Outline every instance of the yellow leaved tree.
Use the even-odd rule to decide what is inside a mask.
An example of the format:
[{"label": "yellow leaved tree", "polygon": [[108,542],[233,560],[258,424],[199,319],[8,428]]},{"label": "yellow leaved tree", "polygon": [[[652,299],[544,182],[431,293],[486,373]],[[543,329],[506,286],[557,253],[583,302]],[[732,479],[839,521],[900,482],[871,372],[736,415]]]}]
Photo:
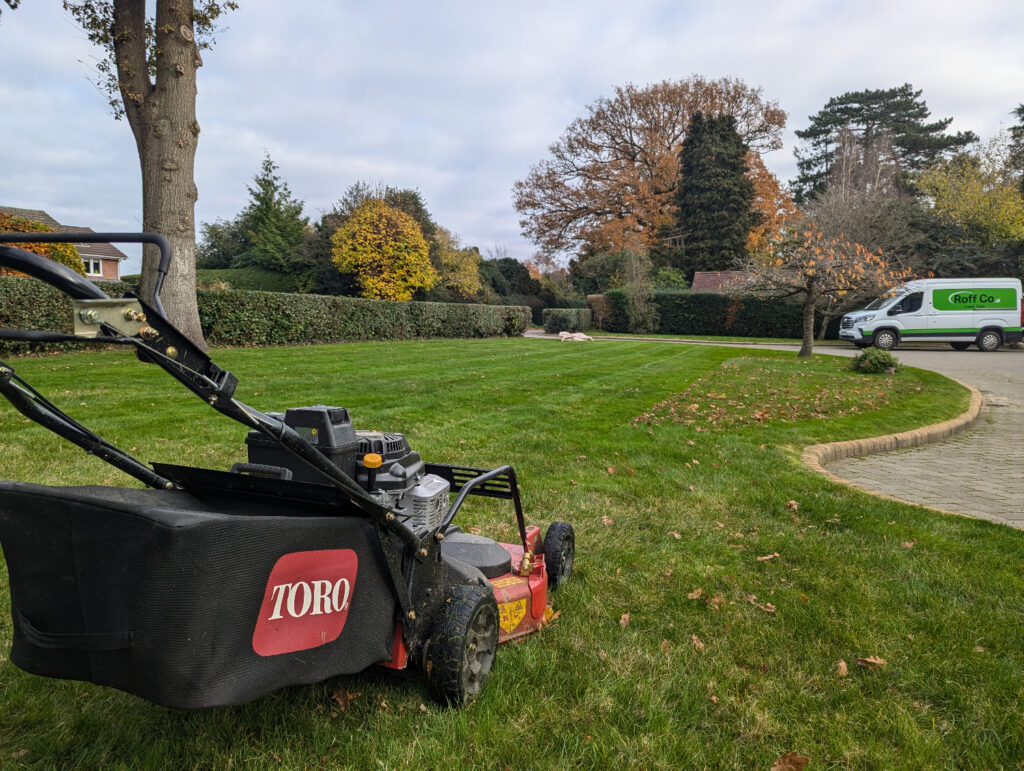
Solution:
[{"label": "yellow leaved tree", "polygon": [[[85,275],[84,265],[76,247],[69,243],[17,243],[10,246],[39,254],[67,266],[81,275]],[[51,228],[40,222],[0,212],[0,232],[16,233],[23,232],[52,232]],[[0,274],[23,275],[15,271],[0,268]]]},{"label": "yellow leaved tree", "polygon": [[429,258],[429,249],[418,224],[412,217],[377,198],[371,198],[362,203],[332,236],[332,260],[339,270],[354,274],[362,296],[367,298],[406,301],[410,300],[416,290],[432,288],[440,279]]}]

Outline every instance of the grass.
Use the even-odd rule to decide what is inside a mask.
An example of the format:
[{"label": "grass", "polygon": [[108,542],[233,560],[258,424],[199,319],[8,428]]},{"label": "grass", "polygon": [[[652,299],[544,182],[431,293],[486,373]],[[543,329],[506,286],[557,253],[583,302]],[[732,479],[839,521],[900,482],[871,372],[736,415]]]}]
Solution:
[{"label": "grass", "polygon": [[[163,709],[116,691],[34,677],[0,661],[0,766],[343,768],[768,768],[789,750],[810,757],[813,768],[1013,768],[1024,759],[1024,579],[1021,568],[1024,532],[871,497],[812,474],[797,459],[806,444],[900,431],[953,417],[968,405],[965,389],[933,373],[906,368],[894,377],[857,375],[827,356],[799,362],[789,353],[646,343],[560,346],[543,340],[489,340],[217,351],[215,359],[240,377],[239,398],[264,410],[316,403],[348,406],[358,427],[404,431],[425,459],[482,466],[512,463],[520,476],[528,519],[543,526],[558,518],[575,523],[578,544],[576,573],[552,598],[561,617],[536,637],[501,650],[485,697],[466,711],[437,708],[420,684],[376,672],[278,692],[247,706],[190,713]],[[244,457],[244,429],[214,414],[155,369],[114,352],[15,361],[16,369],[68,411],[142,458],[225,468]],[[125,481],[119,473],[31,425],[5,405],[0,406],[0,477],[58,484]],[[511,539],[511,509],[471,501],[460,515],[463,526]],[[684,421],[635,422],[671,399],[683,407]],[[332,711],[331,694],[340,687],[359,694],[343,714]],[[0,657],[9,649],[10,621],[6,606],[0,614]],[[872,655],[887,661],[876,672],[855,663]],[[804,405],[783,417],[785,403]]]}]

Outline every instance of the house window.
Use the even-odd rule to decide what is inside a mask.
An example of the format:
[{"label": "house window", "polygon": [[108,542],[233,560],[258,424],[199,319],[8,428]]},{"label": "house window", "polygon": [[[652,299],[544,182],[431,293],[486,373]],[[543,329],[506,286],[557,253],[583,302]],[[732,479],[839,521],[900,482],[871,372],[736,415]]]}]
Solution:
[{"label": "house window", "polygon": [[97,276],[102,275],[102,271],[101,260],[97,259],[83,258],[83,261],[85,268],[86,275],[93,276]]}]

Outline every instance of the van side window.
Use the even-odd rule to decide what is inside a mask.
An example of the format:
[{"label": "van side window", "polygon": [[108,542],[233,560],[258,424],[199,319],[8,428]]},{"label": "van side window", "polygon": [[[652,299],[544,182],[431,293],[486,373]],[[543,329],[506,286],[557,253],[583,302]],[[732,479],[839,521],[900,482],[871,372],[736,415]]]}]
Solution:
[{"label": "van side window", "polygon": [[915,292],[903,298],[893,310],[898,314],[911,313],[920,310],[923,300],[923,292]]}]

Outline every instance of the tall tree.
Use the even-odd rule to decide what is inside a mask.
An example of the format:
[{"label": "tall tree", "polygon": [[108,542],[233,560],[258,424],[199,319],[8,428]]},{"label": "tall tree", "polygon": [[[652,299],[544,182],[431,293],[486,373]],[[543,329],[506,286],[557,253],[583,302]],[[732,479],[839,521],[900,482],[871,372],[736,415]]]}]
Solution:
[{"label": "tall tree", "polygon": [[474,298],[482,288],[479,270],[481,258],[478,248],[462,246],[458,236],[445,228],[437,227],[429,246],[430,260],[439,276],[439,285],[451,294],[463,299]]},{"label": "tall tree", "polygon": [[745,142],[758,151],[780,148],[786,116],[776,102],[765,100],[760,89],[730,78],[710,80],[695,76],[687,79],[640,86],[617,87],[612,97],[602,97],[587,107],[587,114],[573,122],[549,149],[550,157],[532,168],[526,178],[514,184],[513,197],[523,233],[536,244],[542,254],[596,253],[634,247],[647,248],[657,240],[660,229],[673,222],[673,197],[679,175],[678,152],[693,114],[699,111],[707,115],[730,114],[736,116],[738,129]]},{"label": "tall tree", "polygon": [[1024,196],[1024,102],[1011,113],[1017,118],[1018,123],[1010,128],[1010,163],[1018,178],[1018,186]]},{"label": "tall tree", "polygon": [[202,238],[197,247],[197,265],[206,268],[239,268],[252,266],[276,272],[285,272],[305,267],[302,255],[308,221],[302,214],[303,202],[294,198],[287,184],[277,173],[279,169],[267,153],[249,189],[250,203],[231,221],[218,220],[214,223],[203,223],[200,228]]},{"label": "tall tree", "polygon": [[747,175],[746,157],[748,150],[737,130],[736,119],[730,115],[707,116],[699,112],[694,115],[679,154],[680,180],[676,190],[676,234],[681,240],[673,266],[683,271],[691,282],[696,271],[729,269],[737,261],[746,257],[748,235],[761,216],[752,206],[755,198],[754,185]]},{"label": "tall tree", "polygon": [[[235,0],[156,0],[154,17],[146,14],[146,4],[137,0],[64,0],[64,5],[94,43],[103,49],[106,57],[98,64],[99,86],[107,93],[116,118],[126,117],[134,137],[140,161],[143,197],[143,229],[166,236],[176,254],[163,288],[162,300],[172,322],[197,343],[204,346],[195,296],[195,234],[194,207],[198,194],[194,180],[194,161],[200,128],[196,118],[196,70],[202,63],[200,51],[211,47],[216,22],[224,12],[237,8]],[[148,297],[154,285],[159,255],[155,246],[144,247],[141,290]]]},{"label": "tall tree", "polygon": [[754,195],[753,208],[760,216],[747,237],[747,250],[752,253],[763,252],[771,241],[781,236],[786,227],[793,225],[800,219],[800,213],[789,191],[765,165],[759,154],[750,151],[746,158],[748,170],[747,175],[753,185]]},{"label": "tall tree", "polygon": [[917,170],[977,140],[977,136],[969,131],[953,134],[945,133],[953,119],[948,118],[927,122],[930,112],[921,96],[921,90],[916,90],[908,83],[898,87],[845,93],[828,101],[821,111],[809,117],[810,125],[805,129],[794,132],[804,143],[795,150],[799,174],[792,184],[796,201],[802,203],[822,191],[826,186],[841,134],[844,130],[851,132],[865,154],[879,155],[878,141],[885,136],[890,144],[893,159],[905,171]]}]

